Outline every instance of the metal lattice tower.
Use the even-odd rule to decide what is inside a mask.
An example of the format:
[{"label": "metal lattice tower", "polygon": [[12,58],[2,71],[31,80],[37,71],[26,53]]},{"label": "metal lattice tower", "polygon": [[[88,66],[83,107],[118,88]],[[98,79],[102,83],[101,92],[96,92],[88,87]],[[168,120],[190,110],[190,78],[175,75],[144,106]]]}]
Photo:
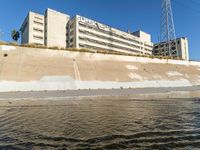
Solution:
[{"label": "metal lattice tower", "polygon": [[164,48],[164,54],[162,55],[169,56],[173,56],[177,57],[178,55],[177,45],[175,31],[174,25],[173,16],[171,5],[171,0],[162,0],[162,8],[161,21],[161,25],[160,42],[162,42],[167,43]]}]

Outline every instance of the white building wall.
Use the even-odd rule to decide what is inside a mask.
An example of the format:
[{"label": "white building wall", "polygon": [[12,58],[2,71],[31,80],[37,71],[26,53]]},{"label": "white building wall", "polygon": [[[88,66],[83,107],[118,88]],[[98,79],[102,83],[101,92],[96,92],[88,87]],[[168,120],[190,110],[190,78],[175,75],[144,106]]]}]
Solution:
[{"label": "white building wall", "polygon": [[185,60],[189,60],[189,47],[188,49],[189,45],[188,47],[188,42],[187,38],[180,38],[179,41],[180,39],[180,44],[177,46],[180,46],[179,50],[179,52],[180,50],[182,55],[180,57]]},{"label": "white building wall", "polygon": [[143,32],[142,31],[142,36],[135,36],[129,33],[124,32],[114,28],[108,26],[78,15],[71,20],[71,22],[76,22],[74,26],[75,26],[75,33],[74,37],[76,42],[75,45],[76,48],[87,48],[98,49],[102,49],[113,50],[123,52],[137,54],[147,54],[151,55],[152,54],[153,44],[151,41],[151,36]]},{"label": "white building wall", "polygon": [[37,44],[44,45],[44,16],[37,13],[31,12],[29,12],[27,17],[24,22],[21,29],[20,29],[22,32],[22,39],[21,43],[24,44]]},{"label": "white building wall", "polygon": [[49,47],[57,46],[58,47],[63,47],[63,48],[67,47],[68,31],[67,24],[70,18],[71,17],[67,15],[50,9],[47,9],[46,11],[45,18],[46,22],[45,20],[46,25],[45,30],[46,34],[45,41],[45,45],[47,45]]},{"label": "white building wall", "polygon": [[[46,9],[45,18],[44,16],[36,13],[30,12],[28,21],[29,25],[28,31],[24,33],[23,38],[23,42],[28,37],[27,43],[35,43],[45,45],[49,47],[58,47],[63,48],[67,47],[80,48],[90,48],[94,50],[96,49],[107,50],[111,50],[142,55],[152,55],[153,45],[151,41],[151,36],[145,32],[139,31],[132,33],[128,33],[97,22],[87,18],[77,15],[71,19],[68,15],[50,9]],[[41,20],[37,20],[36,17],[42,18]],[[39,22],[42,24],[35,23],[35,21]],[[82,31],[86,32],[88,33],[83,33]],[[38,38],[41,37],[42,39]]]},{"label": "white building wall", "polygon": [[[29,12],[29,43],[32,43],[44,45],[44,16],[33,12]],[[41,32],[37,32],[36,29],[43,31]]]},{"label": "white building wall", "polygon": [[139,30],[140,31],[137,31],[133,33],[132,34],[139,37],[140,39],[146,43],[151,43],[151,35]]}]

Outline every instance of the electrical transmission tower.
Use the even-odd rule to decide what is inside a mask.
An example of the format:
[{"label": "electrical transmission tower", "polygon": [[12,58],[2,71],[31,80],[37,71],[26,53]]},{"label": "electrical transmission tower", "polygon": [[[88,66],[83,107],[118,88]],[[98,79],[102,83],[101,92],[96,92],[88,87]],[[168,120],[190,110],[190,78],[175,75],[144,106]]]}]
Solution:
[{"label": "electrical transmission tower", "polygon": [[176,38],[174,25],[173,16],[171,5],[171,0],[162,0],[162,6],[161,23],[161,29],[160,38],[160,42],[162,42],[166,43],[165,47],[164,48],[164,54],[165,56],[169,56],[178,57],[178,53],[177,46]]}]

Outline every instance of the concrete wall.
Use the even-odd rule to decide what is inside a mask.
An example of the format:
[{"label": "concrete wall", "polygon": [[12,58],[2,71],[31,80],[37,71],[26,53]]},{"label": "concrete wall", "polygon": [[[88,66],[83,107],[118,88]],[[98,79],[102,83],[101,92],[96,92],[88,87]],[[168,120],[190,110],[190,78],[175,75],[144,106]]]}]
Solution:
[{"label": "concrete wall", "polygon": [[[198,62],[153,59],[140,57],[121,56],[97,54],[73,52],[42,49],[22,48],[16,47],[12,48],[0,46],[0,91],[29,91],[52,90],[86,89],[100,89],[123,88],[132,88],[155,87],[170,87],[193,86],[200,85],[200,63]],[[6,53],[8,57],[2,57]]]}]

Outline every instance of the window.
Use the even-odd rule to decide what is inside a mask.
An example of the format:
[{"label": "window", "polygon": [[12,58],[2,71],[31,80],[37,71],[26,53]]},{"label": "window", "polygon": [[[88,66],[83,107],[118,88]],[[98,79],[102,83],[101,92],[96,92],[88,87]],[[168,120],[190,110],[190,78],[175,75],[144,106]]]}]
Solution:
[{"label": "window", "polygon": [[126,37],[115,33],[111,31],[106,31],[102,29],[93,27],[91,26],[87,26],[83,24],[82,25],[79,21],[79,26],[82,27],[87,28],[92,30],[97,31],[101,33],[107,34],[108,35],[113,36],[126,40],[131,41],[138,44],[142,44],[144,43],[135,40],[131,38]]},{"label": "window", "polygon": [[[79,28],[79,32],[83,34],[90,35],[88,36],[96,37],[101,39],[108,40],[111,42],[114,42],[122,44],[127,46],[134,47],[138,49],[140,49],[140,47],[136,45],[130,43],[115,39],[111,37],[107,37],[99,34],[94,33],[80,29]],[[129,42],[131,42],[130,40]]]},{"label": "window", "polygon": [[39,20],[43,20],[44,19],[36,16],[34,16],[34,18]]},{"label": "window", "polygon": [[106,46],[112,48],[116,48],[117,49],[130,51],[138,53],[139,51],[135,49],[128,48],[123,46],[119,46],[111,43],[110,42],[108,43],[96,40],[89,38],[83,37],[79,37],[80,40],[89,41],[87,42],[98,44],[104,46]]},{"label": "window", "polygon": [[177,47],[172,47],[172,50],[175,50],[176,48]]},{"label": "window", "polygon": [[34,31],[38,32],[43,33],[43,30],[37,28],[33,28]]},{"label": "window", "polygon": [[71,44],[73,42],[73,38],[71,38],[70,41]]},{"label": "window", "polygon": [[74,34],[74,30],[73,29],[70,33],[70,35],[73,35]]},{"label": "window", "polygon": [[37,39],[41,40],[44,38],[40,36],[35,36],[34,34],[33,38],[39,40]]},{"label": "window", "polygon": [[73,22],[70,26],[71,29],[74,28],[74,24]]},{"label": "window", "polygon": [[34,23],[39,25],[43,25],[43,23],[36,21],[34,21]]}]

